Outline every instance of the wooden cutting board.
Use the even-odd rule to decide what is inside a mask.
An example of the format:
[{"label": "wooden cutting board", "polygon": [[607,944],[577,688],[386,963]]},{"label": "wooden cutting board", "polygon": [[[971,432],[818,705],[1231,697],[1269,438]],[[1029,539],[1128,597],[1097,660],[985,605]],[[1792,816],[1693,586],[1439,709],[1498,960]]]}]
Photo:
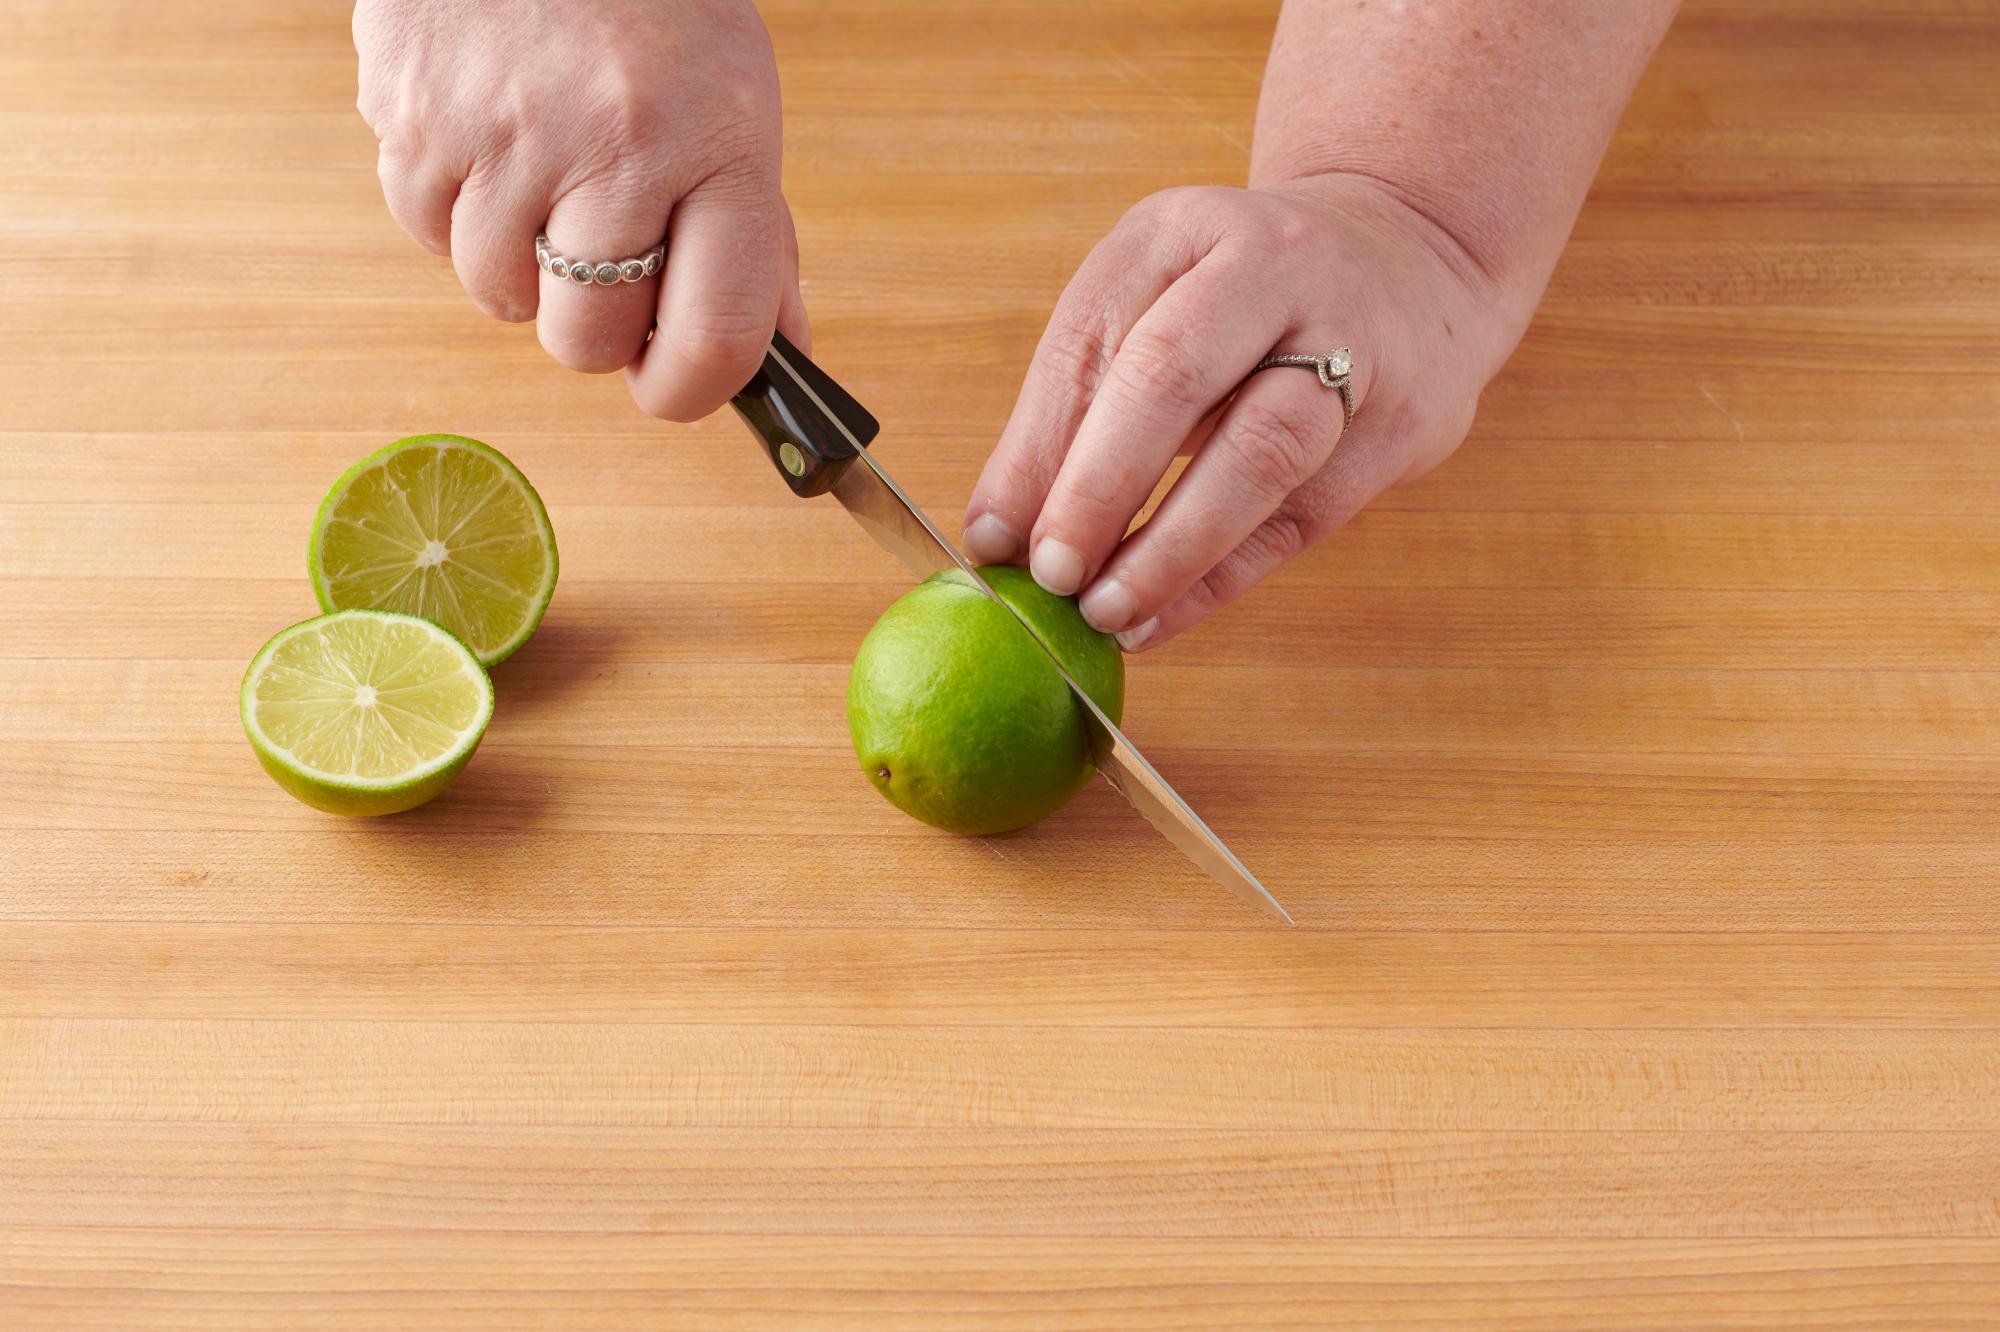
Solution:
[{"label": "wooden cutting board", "polygon": [[[2000,87],[2000,6],[1939,1],[1692,3],[1635,100],[1539,317],[1463,449],[1183,643],[1133,662],[1129,729],[1300,919],[1275,930],[1198,877],[1105,788],[1022,835],[963,842],[912,823],[869,793],[847,746],[841,695],[852,648],[905,579],[831,504],[793,502],[733,420],[669,427],[543,358],[529,329],[487,323],[380,205],[341,4],[15,0],[0,25],[0,1323],[10,1328],[544,1326],[1134,1326],[1986,1322],[2000,1310]],[[885,421],[880,453],[920,500],[954,521],[1066,274],[1133,200],[1176,182],[1241,180],[1271,3],[786,0],[768,6],[788,95],[788,172],[821,358]],[[541,634],[502,670],[489,740],[450,796],[406,818],[345,824],[293,804],[258,771],[235,720],[239,672],[268,634],[314,610],[302,560],[315,500],[351,458],[425,428],[476,434],[514,456],[550,502],[565,575]]]}]

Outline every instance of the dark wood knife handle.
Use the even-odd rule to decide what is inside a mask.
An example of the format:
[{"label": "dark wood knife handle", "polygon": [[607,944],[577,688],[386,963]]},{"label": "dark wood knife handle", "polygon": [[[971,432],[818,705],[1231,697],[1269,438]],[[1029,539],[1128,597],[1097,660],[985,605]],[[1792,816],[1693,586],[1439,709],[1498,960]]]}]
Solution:
[{"label": "dark wood knife handle", "polygon": [[763,444],[775,468],[797,496],[808,497],[827,493],[854,459],[857,448],[869,444],[879,432],[878,421],[836,382],[777,332],[759,371],[730,403]]}]

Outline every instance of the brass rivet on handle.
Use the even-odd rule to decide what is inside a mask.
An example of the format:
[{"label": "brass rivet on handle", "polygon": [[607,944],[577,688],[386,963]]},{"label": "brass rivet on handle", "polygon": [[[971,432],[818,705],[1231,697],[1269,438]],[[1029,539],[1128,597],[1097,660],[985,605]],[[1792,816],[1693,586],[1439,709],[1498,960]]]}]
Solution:
[{"label": "brass rivet on handle", "polygon": [[805,459],[800,449],[792,442],[788,440],[781,442],[778,451],[778,460],[785,470],[794,477],[802,476],[806,468]]}]

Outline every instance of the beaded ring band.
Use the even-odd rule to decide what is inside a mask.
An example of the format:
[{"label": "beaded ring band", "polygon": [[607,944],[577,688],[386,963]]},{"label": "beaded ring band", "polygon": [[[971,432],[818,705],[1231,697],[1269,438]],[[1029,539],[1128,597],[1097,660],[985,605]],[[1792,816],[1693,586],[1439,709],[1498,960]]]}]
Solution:
[{"label": "beaded ring band", "polygon": [[1352,427],[1355,414],[1355,405],[1351,385],[1353,362],[1350,348],[1341,347],[1322,354],[1274,354],[1267,356],[1254,367],[1253,373],[1277,366],[1287,366],[1315,370],[1322,386],[1339,393],[1343,407],[1344,419],[1343,434]]},{"label": "beaded ring band", "polygon": [[563,256],[553,251],[547,236],[537,235],[535,246],[537,264],[544,271],[559,279],[581,286],[599,285],[610,286],[625,282],[636,282],[657,275],[664,266],[665,246],[664,240],[641,255],[622,260],[593,263]]}]

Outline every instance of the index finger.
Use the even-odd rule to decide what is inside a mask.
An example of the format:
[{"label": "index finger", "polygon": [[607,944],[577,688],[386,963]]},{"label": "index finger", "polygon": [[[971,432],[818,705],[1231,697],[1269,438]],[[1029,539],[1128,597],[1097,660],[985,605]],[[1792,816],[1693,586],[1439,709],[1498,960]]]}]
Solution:
[{"label": "index finger", "polygon": [[1040,339],[1015,406],[979,478],[964,514],[963,546],[980,563],[1014,562],[1027,556],[1027,538],[1105,372],[1130,329],[1167,288],[1205,254],[1211,239],[1197,231],[1157,227],[1142,213],[1134,213],[1095,246],[1065,288]]},{"label": "index finger", "polygon": [[1032,535],[1030,567],[1038,583],[1060,596],[1076,593],[1110,557],[1185,439],[1236,388],[1282,330],[1287,317],[1280,301],[1260,299],[1256,269],[1216,251],[1169,288],[1126,337],[1090,406],[1043,504]]}]

